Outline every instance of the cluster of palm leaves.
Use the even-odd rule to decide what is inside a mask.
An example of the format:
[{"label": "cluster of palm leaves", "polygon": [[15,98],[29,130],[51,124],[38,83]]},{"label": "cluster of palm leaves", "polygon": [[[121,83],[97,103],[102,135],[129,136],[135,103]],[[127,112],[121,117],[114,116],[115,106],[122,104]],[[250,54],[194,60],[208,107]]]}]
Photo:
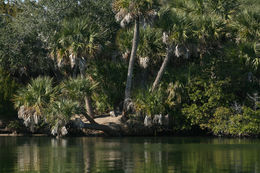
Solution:
[{"label": "cluster of palm leaves", "polygon": [[147,115],[149,116],[153,116],[157,114],[161,114],[165,115],[170,112],[168,111],[171,109],[175,109],[175,107],[181,103],[182,103],[183,85],[178,81],[174,82],[176,83],[169,83],[169,84],[165,86],[161,85],[159,86],[156,92],[151,93],[147,90],[145,91],[141,89],[136,92],[135,99],[135,108],[137,112],[145,116]]},{"label": "cluster of palm leaves", "polygon": [[[32,80],[25,88],[21,88],[17,93],[14,98],[15,106],[21,113],[20,117],[25,121],[29,121],[32,117],[35,118],[35,115],[42,122],[49,124],[51,129],[57,129],[55,134],[59,135],[61,134],[60,130],[66,126],[70,119],[73,115],[78,114],[85,113],[84,103],[84,97],[90,95],[92,90],[98,85],[93,83],[88,79],[79,77],[75,79],[70,79],[61,83],[61,84],[54,86],[53,78],[45,77],[39,77]],[[40,122],[35,121],[35,125]],[[23,110],[23,112],[20,111]]]},{"label": "cluster of palm leaves", "polygon": [[[164,54],[164,47],[165,47],[162,41],[162,30],[158,28],[153,28],[149,26],[148,27],[142,28],[140,30],[140,37],[139,44],[137,52],[137,57],[140,58],[148,57],[150,59],[155,61],[159,59],[158,58]],[[120,51],[120,52],[125,53],[129,53],[131,49],[131,40],[133,36],[133,32],[131,29],[123,30],[121,28],[117,34],[116,44],[117,44]]]},{"label": "cluster of palm leaves", "polygon": [[57,44],[53,45],[51,56],[57,60],[58,65],[60,68],[65,67],[69,65],[72,68],[76,67],[80,69],[83,73],[86,62],[87,59],[95,57],[95,55],[101,52],[102,48],[103,42],[102,42],[106,35],[106,31],[101,31],[99,27],[89,19],[85,17],[83,18],[76,17],[71,19],[65,20],[63,21],[62,26],[60,32],[56,33],[55,37]]}]

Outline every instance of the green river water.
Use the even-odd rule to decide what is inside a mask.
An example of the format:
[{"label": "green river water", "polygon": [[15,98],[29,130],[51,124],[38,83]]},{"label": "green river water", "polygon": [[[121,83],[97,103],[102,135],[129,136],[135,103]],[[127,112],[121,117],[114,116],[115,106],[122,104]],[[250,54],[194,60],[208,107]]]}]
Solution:
[{"label": "green river water", "polygon": [[167,137],[149,138],[145,137],[109,138],[95,138],[93,137],[56,139],[47,137],[0,137],[0,173],[36,173],[40,172],[53,173],[66,173],[105,172],[110,173],[114,172],[137,173],[165,173],[169,172],[176,173],[211,173],[215,172],[232,173],[260,173],[260,139],[239,139],[187,137],[183,138],[175,137]]}]

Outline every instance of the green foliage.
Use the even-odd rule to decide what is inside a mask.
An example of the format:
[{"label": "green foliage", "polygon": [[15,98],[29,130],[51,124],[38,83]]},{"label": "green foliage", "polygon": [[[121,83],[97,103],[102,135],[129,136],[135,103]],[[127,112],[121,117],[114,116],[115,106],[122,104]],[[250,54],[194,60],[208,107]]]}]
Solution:
[{"label": "green foliage", "polygon": [[[157,28],[153,28],[149,26],[148,27],[142,28],[140,30],[140,34],[139,45],[137,51],[137,56],[140,58],[148,57],[152,60],[155,61],[164,54],[165,54],[165,46],[163,45],[162,38],[162,30]],[[116,39],[116,43],[118,47],[120,52],[125,53],[130,53],[132,45],[133,31],[134,30],[124,30],[122,29],[118,31]]]},{"label": "green foliage", "polygon": [[[144,68],[134,68],[134,79],[139,79],[133,82],[135,91],[134,104],[137,111],[144,115],[167,114],[172,115],[174,121],[173,128],[179,130],[193,130],[197,128],[202,129],[216,135],[243,136],[259,136],[259,111],[256,105],[258,101],[249,100],[251,94],[260,92],[259,80],[260,72],[259,13],[260,5],[257,0],[178,0],[170,1],[144,0],[95,0],[61,1],[46,0],[44,1],[6,1],[0,3],[0,114],[11,112],[13,94],[18,86],[15,81],[27,86],[18,90],[14,99],[16,108],[24,106],[31,110],[35,110],[50,126],[65,125],[73,114],[84,110],[84,96],[91,96],[96,113],[103,113],[120,108],[124,99],[125,77],[127,73],[126,61],[132,47],[133,30],[129,28],[124,30],[119,28],[116,22],[121,21],[121,25],[132,24],[137,18],[140,23],[140,36],[137,54],[140,61],[149,59],[149,65]],[[166,53],[166,47],[171,50],[172,55],[161,81],[159,90],[152,93],[146,90],[152,82],[157,73],[162,60]],[[72,70],[74,77],[79,74],[88,77],[63,80],[63,77],[72,76]],[[233,108],[234,102],[241,106],[240,112]],[[124,54],[125,62],[117,56]],[[147,82],[140,88],[139,84],[143,81]],[[29,84],[26,82],[33,79]]]},{"label": "green foliage", "polygon": [[79,103],[71,100],[65,99],[58,99],[54,101],[44,110],[45,121],[53,128],[57,125],[60,127],[65,126],[69,121],[72,115],[75,115],[76,113],[80,113],[80,108]]},{"label": "green foliage", "polygon": [[[239,106],[235,109],[232,105],[234,104],[234,100],[236,100],[239,98],[237,93],[243,95],[241,89],[242,85],[239,87],[234,87],[235,83],[231,83],[230,79],[220,80],[207,80],[195,78],[196,79],[191,80],[187,87],[188,99],[183,108],[182,107],[182,112],[187,118],[190,122],[191,125],[199,126],[202,129],[219,136],[257,136],[259,133],[259,111],[255,111],[249,107],[245,106]],[[247,88],[248,93],[253,88]],[[244,105],[248,103],[244,101]],[[239,81],[244,79],[238,79]]]},{"label": "green foliage", "polygon": [[260,112],[259,110],[255,111],[248,107],[244,107],[242,108],[242,112],[240,114],[236,113],[230,109],[228,108],[223,107],[219,107],[214,114],[214,116],[210,119],[208,128],[216,135],[220,135],[239,136],[254,136],[259,135],[260,131]]},{"label": "green foliage", "polygon": [[[52,128],[60,128],[65,126],[73,115],[82,113],[84,110],[84,97],[91,95],[91,92],[97,87],[97,83],[93,82],[88,78],[83,78],[79,77],[75,79],[71,79],[64,81],[56,86],[53,86],[53,79],[49,77],[39,77],[34,79],[24,88],[19,89],[17,93],[14,98],[16,108],[19,109],[24,105],[25,109],[24,113],[21,112],[19,116],[21,116],[26,122],[29,116],[35,118],[35,115],[38,116],[39,120],[43,120],[43,122],[48,124]],[[29,109],[33,111],[25,111]]]},{"label": "green foliage", "polygon": [[237,37],[236,39],[238,40],[239,44],[240,57],[242,57],[246,59],[246,61],[256,69],[259,67],[259,55],[257,47],[258,44],[259,46],[260,39],[259,41],[260,33],[259,29],[260,25],[260,16],[258,12],[255,12],[244,10],[237,18],[236,22],[233,24],[238,28],[239,28],[237,32]]},{"label": "green foliage", "polygon": [[142,90],[138,91],[135,97],[135,107],[138,113],[139,112],[140,112],[145,115],[152,116],[158,114],[164,114],[165,112],[165,98],[166,98],[165,94],[162,89],[163,88],[159,88],[157,92],[150,93],[150,92],[146,90]]},{"label": "green foliage", "polygon": [[123,100],[124,95],[125,83],[125,77],[127,73],[127,67],[124,63],[120,62],[112,62],[105,60],[98,60],[100,61],[95,61],[87,71],[87,72],[91,77],[92,79],[100,84],[95,92],[93,92],[93,96],[92,97],[95,104],[96,109],[101,113],[105,113],[106,112],[117,108]]},{"label": "green foliage", "polygon": [[139,16],[147,16],[151,10],[152,10],[159,7],[157,6],[159,5],[157,0],[114,0],[113,7],[113,8],[115,12],[121,12],[119,11],[123,9],[126,13],[130,13],[131,15],[136,17]]},{"label": "green foliage", "polygon": [[99,84],[93,81],[92,82],[90,78],[86,78],[78,77],[74,79],[72,78],[63,82],[62,85],[62,93],[67,97],[71,99],[81,101],[79,100],[84,100],[84,96],[88,96],[92,94],[91,93],[98,85]]},{"label": "green foliage", "polygon": [[10,75],[0,68],[0,116],[3,117],[3,115],[8,115],[15,114],[15,112],[13,109],[13,105],[11,100],[13,96],[13,95],[18,87],[18,84],[12,79]]},{"label": "green foliage", "polygon": [[[231,133],[229,132],[232,127],[230,125],[234,124],[233,125],[233,127],[235,126],[238,121],[233,117],[232,118],[233,113],[232,112],[229,108],[223,107],[218,107],[215,112],[214,114],[209,121],[209,125],[208,128],[216,135],[230,135]],[[234,130],[239,130],[239,128],[237,127],[235,127]],[[233,119],[233,122],[230,122],[231,119]],[[239,116],[236,116],[236,118],[239,118]],[[238,135],[240,135],[239,132]]]},{"label": "green foliage", "polygon": [[191,122],[191,125],[198,125],[203,129],[207,128],[209,120],[212,118],[216,109],[221,106],[227,106],[231,103],[234,98],[233,94],[228,92],[230,89],[230,84],[229,80],[219,81],[209,81],[197,78],[195,78],[188,84],[187,89],[189,99],[188,103],[184,105],[183,112]]},{"label": "green foliage", "polygon": [[156,92],[150,92],[147,90],[142,89],[136,92],[135,101],[135,106],[136,110],[142,114],[146,115],[151,116],[158,114],[165,114],[174,112],[176,109],[182,102],[183,85],[178,81],[165,86],[161,85]]},{"label": "green foliage", "polygon": [[166,34],[169,34],[168,42],[170,43],[179,44],[183,44],[187,42],[185,41],[191,41],[194,39],[193,36],[194,25],[192,23],[192,19],[185,13],[177,9],[173,8],[162,8],[160,12],[159,10],[159,19],[156,23],[156,24],[158,27],[164,29],[162,30],[168,33]]},{"label": "green foliage", "polygon": [[236,14],[238,12],[239,6],[240,4],[238,0],[232,0],[228,1],[222,0],[209,0],[209,5],[214,11],[215,12],[221,16],[225,19],[230,19],[232,15]]},{"label": "green foliage", "polygon": [[56,33],[54,37],[56,42],[53,46],[52,56],[58,59],[58,62],[65,61],[70,62],[70,56],[74,56],[76,58],[94,58],[97,54],[101,53],[102,47],[109,36],[109,32],[105,28],[101,28],[98,24],[94,22],[87,16],[79,16],[81,17],[76,17],[65,19],[62,22],[60,31]]},{"label": "green foliage", "polygon": [[[93,92],[98,88],[99,83],[96,82],[91,79],[91,77],[78,77],[74,79],[72,78],[71,78],[68,80],[62,82],[61,87],[62,93],[62,97],[67,100],[71,100],[77,103],[78,103],[78,110],[81,110],[81,114],[85,110],[85,106],[86,102],[85,101],[86,97],[91,97]],[[91,102],[90,104],[92,104]]]},{"label": "green foliage", "polygon": [[244,107],[243,110],[243,116],[242,116],[244,121],[242,121],[242,134],[246,136],[260,135],[260,110],[254,110],[248,107]]},{"label": "green foliage", "polygon": [[25,106],[28,108],[33,108],[40,116],[42,113],[43,109],[47,107],[55,98],[58,94],[59,93],[59,89],[57,87],[53,87],[53,79],[48,77],[38,77],[30,82],[25,88],[22,88],[18,90],[16,95],[14,96],[15,106],[18,110],[21,106]]},{"label": "green foliage", "polygon": [[9,130],[17,132],[21,131],[25,130],[24,129],[23,130],[24,126],[22,126],[20,122],[17,120],[13,120],[15,121],[10,121],[8,125],[7,126],[7,127]]},{"label": "green foliage", "polygon": [[[69,52],[80,56],[80,59],[83,55],[91,56],[98,52],[106,50],[111,45],[110,43],[113,38],[113,34],[117,26],[114,20],[114,15],[110,6],[111,0],[106,1],[100,0],[92,1],[94,0],[66,1],[62,2],[49,0],[44,1],[20,1],[15,4],[20,10],[18,15],[1,29],[0,41],[0,66],[11,73],[13,75],[18,76],[20,80],[24,82],[24,78],[36,77],[39,75],[49,75],[47,76],[59,75],[59,72],[54,61],[50,58],[57,58],[58,51],[60,57]],[[61,44],[63,40],[67,43]],[[100,15],[105,13],[107,15]]]}]

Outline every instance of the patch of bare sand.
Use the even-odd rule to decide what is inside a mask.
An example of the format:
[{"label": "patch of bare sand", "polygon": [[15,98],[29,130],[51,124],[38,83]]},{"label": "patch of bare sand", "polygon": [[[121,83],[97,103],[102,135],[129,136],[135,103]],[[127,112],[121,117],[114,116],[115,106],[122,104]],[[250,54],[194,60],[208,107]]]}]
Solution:
[{"label": "patch of bare sand", "polygon": [[[115,126],[120,126],[121,122],[120,120],[122,116],[112,117],[108,115],[98,115],[100,116],[96,116],[94,120],[99,124],[101,125],[105,125],[110,126],[110,125]],[[82,129],[83,133],[85,133],[87,135],[101,136],[105,135],[103,131],[97,130],[86,129]],[[72,120],[76,120],[74,119],[79,118],[85,123],[89,123],[89,121],[82,115],[74,115],[71,119]]]},{"label": "patch of bare sand", "polygon": [[[101,116],[96,116],[94,120],[99,124],[106,125],[112,124],[116,124],[120,125],[121,123],[120,119],[121,119],[122,116],[112,117],[108,115],[99,115]],[[79,118],[85,123],[89,123],[89,121],[82,115],[75,115],[70,119],[73,120],[77,118]]]}]

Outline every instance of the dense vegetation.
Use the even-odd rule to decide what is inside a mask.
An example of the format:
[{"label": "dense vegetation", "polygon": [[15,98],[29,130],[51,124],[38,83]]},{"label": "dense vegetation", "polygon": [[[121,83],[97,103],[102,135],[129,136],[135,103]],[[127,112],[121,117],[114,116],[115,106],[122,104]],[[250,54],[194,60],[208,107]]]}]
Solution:
[{"label": "dense vegetation", "polygon": [[169,1],[145,0],[94,0],[60,1],[45,0],[33,1],[28,0],[22,1],[0,1],[0,118],[14,114],[13,107],[17,108],[18,114],[32,131],[43,126],[40,122],[47,125],[53,134],[66,134],[66,126],[73,114],[82,114],[98,129],[107,128],[97,125],[94,119],[95,115],[106,114],[111,111],[122,113],[124,119],[152,117],[159,114],[170,117],[170,129],[175,133],[205,132],[213,135],[242,136],[259,136],[260,132],[260,67],[260,3],[256,0],[173,0]]}]

